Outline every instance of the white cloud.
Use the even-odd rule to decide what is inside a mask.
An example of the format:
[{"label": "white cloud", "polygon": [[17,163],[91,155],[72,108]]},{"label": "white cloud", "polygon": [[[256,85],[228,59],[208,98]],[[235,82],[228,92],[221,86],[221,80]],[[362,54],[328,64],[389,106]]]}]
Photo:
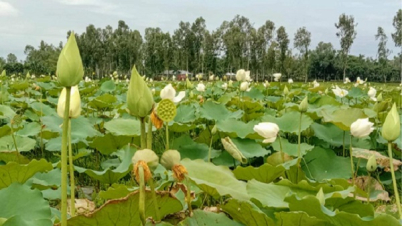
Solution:
[{"label": "white cloud", "polygon": [[16,16],[18,13],[18,11],[14,6],[7,2],[1,1],[0,2],[0,17],[3,16]]}]

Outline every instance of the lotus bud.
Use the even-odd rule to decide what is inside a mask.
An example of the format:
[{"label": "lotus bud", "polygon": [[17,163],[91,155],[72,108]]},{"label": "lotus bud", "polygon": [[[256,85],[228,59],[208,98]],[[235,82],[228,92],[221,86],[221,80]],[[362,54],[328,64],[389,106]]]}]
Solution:
[{"label": "lotus bud", "polygon": [[373,172],[377,169],[377,164],[376,159],[374,155],[372,155],[368,160],[367,165],[366,163],[366,168],[368,172],[372,173]]},{"label": "lotus bud", "polygon": [[1,74],[1,77],[6,77],[6,70],[4,69]]},{"label": "lotus bud", "polygon": [[302,112],[306,112],[308,107],[308,100],[307,95],[301,102],[299,105],[299,111]]},{"label": "lotus bud", "polygon": [[[72,118],[76,118],[80,116],[81,110],[81,101],[78,86],[72,86],[70,92],[70,98],[69,117]],[[64,118],[65,105],[66,99],[66,95],[67,91],[64,87],[59,97],[57,108],[57,114],[62,118]]]},{"label": "lotus bud", "polygon": [[186,79],[186,83],[187,89],[192,89],[194,86],[187,77]]},{"label": "lotus bud", "polygon": [[321,205],[325,205],[325,198],[322,187],[321,187],[319,191],[316,196],[316,197],[319,201]]},{"label": "lotus bud", "polygon": [[289,90],[288,89],[286,85],[283,91],[284,95],[288,95],[289,94]]},{"label": "lotus bud", "polygon": [[181,158],[180,153],[176,150],[168,150],[164,152],[161,158],[161,163],[165,168],[169,170],[173,168],[174,165],[179,164],[180,164],[180,160]]},{"label": "lotus bud", "polygon": [[127,94],[127,107],[130,114],[136,117],[144,118],[146,116],[150,114],[154,105],[154,102],[152,93],[143,79],[138,73],[135,67],[133,67]]},{"label": "lotus bud", "polygon": [[383,99],[382,93],[378,94],[377,98],[376,98],[378,102],[381,102]]},{"label": "lotus bud", "polygon": [[249,83],[247,82],[242,82],[240,86],[240,91],[244,91],[243,92],[248,90],[249,86]]},{"label": "lotus bud", "polygon": [[247,163],[247,160],[241,152],[237,147],[232,141],[229,137],[225,137],[227,138],[222,138],[221,141],[223,145],[225,150],[235,159],[239,161],[244,164]]},{"label": "lotus bud", "polygon": [[228,85],[230,87],[234,86],[233,85],[233,81],[231,80],[229,80]]},{"label": "lotus bud", "polygon": [[194,96],[194,94],[192,90],[189,95],[190,98],[193,98]]},{"label": "lotus bud", "polygon": [[150,169],[151,171],[155,170],[159,163],[159,159],[155,152],[149,149],[143,149],[141,150],[137,150],[132,158],[132,162],[134,166],[135,165],[140,161],[144,161]]},{"label": "lotus bud", "polygon": [[398,138],[399,137],[401,128],[400,127],[400,117],[396,108],[396,104],[394,103],[384,122],[382,129],[382,135],[384,139],[391,142]]},{"label": "lotus bud", "polygon": [[71,87],[76,85],[82,80],[84,73],[82,62],[80,54],[76,40],[74,32],[72,32],[66,44],[62,50],[59,56],[57,64],[57,70],[56,72],[58,80],[61,85],[65,87]]},{"label": "lotus bud", "polygon": [[217,127],[215,124],[211,131],[211,134],[214,135],[215,135],[217,131]]}]

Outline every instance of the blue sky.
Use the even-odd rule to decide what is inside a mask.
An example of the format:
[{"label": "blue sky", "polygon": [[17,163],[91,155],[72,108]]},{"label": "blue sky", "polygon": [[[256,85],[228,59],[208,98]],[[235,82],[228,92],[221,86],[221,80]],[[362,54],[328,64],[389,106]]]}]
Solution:
[{"label": "blue sky", "polygon": [[305,26],[312,34],[311,48],[315,48],[319,41],[332,42],[335,48],[339,48],[339,41],[335,34],[336,30],[334,25],[338,20],[340,14],[344,13],[354,16],[357,23],[357,36],[351,50],[351,54],[363,54],[367,56],[375,57],[377,50],[377,42],[374,37],[379,26],[383,27],[388,36],[388,48],[392,50],[392,55],[400,51],[395,47],[390,34],[394,31],[392,21],[398,9],[402,7],[402,0],[388,0],[384,1],[372,0],[339,0],[335,1],[323,0],[274,0],[191,0],[120,0],[116,1],[98,0],[0,0],[0,56],[5,57],[10,52],[16,54],[19,60],[25,59],[24,49],[27,44],[37,47],[41,40],[57,45],[61,41],[66,42],[66,31],[71,30],[80,33],[84,31],[87,25],[93,24],[97,27],[104,27],[109,24],[115,29],[119,20],[124,20],[132,29],[136,29],[143,33],[146,27],[159,27],[163,30],[172,32],[177,28],[180,21],[187,21],[192,22],[199,16],[204,17],[208,30],[215,30],[225,20],[231,20],[238,14],[247,17],[255,27],[259,27],[267,20],[273,21],[277,27],[284,26],[291,39],[292,48],[294,34],[299,27]]}]

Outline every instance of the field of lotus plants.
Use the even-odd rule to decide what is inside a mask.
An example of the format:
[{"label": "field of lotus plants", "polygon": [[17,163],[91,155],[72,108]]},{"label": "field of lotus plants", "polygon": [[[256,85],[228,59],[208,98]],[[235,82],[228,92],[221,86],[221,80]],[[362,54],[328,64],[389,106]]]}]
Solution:
[{"label": "field of lotus plants", "polygon": [[281,82],[281,74],[273,74],[274,82],[252,82],[249,71],[239,70],[233,80],[214,76],[176,81],[171,77],[158,82],[141,76],[134,66],[129,77],[115,73],[102,80],[84,79],[82,63],[73,34],[60,54],[56,76],[8,75],[5,71],[1,74],[0,139],[0,225],[8,226],[85,225],[101,226],[120,225],[250,225],[352,225],[356,226],[401,225],[402,214],[399,195],[401,188],[401,104],[402,93],[400,84],[374,84],[359,78],[354,83],[347,79],[342,83],[323,82],[295,83],[291,80]]}]

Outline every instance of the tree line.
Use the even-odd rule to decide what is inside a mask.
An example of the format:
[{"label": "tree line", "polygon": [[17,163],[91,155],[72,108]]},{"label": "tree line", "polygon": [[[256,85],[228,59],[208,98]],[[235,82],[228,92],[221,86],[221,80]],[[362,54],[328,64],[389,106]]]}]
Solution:
[{"label": "tree line", "polygon": [[[211,31],[206,28],[205,20],[201,17],[197,18],[194,22],[180,22],[178,27],[173,33],[165,32],[159,28],[146,28],[143,37],[138,30],[133,30],[123,21],[119,21],[116,30],[109,25],[104,28],[97,28],[93,25],[89,25],[83,33],[75,35],[79,46],[86,75],[100,78],[117,71],[121,74],[128,74],[132,66],[136,65],[138,70],[149,77],[157,76],[168,70],[185,70],[194,74],[201,73],[221,76],[229,72],[235,72],[241,68],[250,70],[253,78],[260,80],[268,79],[272,73],[280,72],[286,77],[305,82],[309,79],[338,80],[348,77],[353,79],[359,76],[367,78],[371,81],[399,81],[402,77],[401,65],[402,41],[402,10],[398,9],[392,21],[394,29],[390,36],[396,46],[401,48],[401,53],[397,53],[394,58],[390,58],[391,53],[387,46],[389,37],[382,27],[378,27],[374,38],[378,41],[377,56],[371,57],[350,55],[350,51],[357,34],[356,29],[358,25],[355,21],[353,16],[342,14],[334,25],[338,31],[334,34],[339,38],[341,49],[335,49],[331,43],[321,41],[315,48],[311,47],[311,34],[306,27],[299,28],[294,35],[293,43],[290,42],[289,35],[283,26],[277,27],[273,21],[267,20],[261,27],[254,27],[248,18],[238,15],[230,21],[225,21],[215,30]],[[16,56],[10,52],[6,59],[0,57],[0,69],[6,69],[7,73],[55,74],[58,56],[63,46],[61,42],[57,47],[42,41],[37,48],[30,45],[25,46],[26,60],[18,61]]]}]

